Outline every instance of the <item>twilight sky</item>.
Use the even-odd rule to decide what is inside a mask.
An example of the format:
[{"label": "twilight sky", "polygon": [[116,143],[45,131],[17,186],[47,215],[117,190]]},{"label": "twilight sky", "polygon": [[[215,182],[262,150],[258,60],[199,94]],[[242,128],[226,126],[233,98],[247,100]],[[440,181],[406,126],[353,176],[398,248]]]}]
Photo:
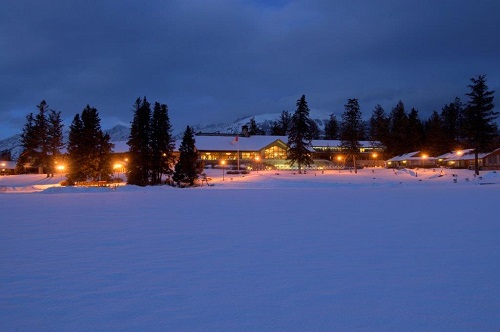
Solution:
[{"label": "twilight sky", "polygon": [[88,104],[98,109],[104,130],[118,123],[129,125],[132,118],[132,105],[137,97],[146,96],[150,102],[157,101],[168,104],[174,132],[180,132],[189,124],[229,121],[244,116],[295,110],[296,100],[304,93],[311,109],[341,115],[348,98],[358,98],[365,118],[369,117],[376,104],[381,104],[387,112],[401,99],[408,110],[415,106],[423,119],[458,96],[465,101],[470,77],[486,73],[489,88],[497,91],[496,105],[500,105],[500,0],[377,0],[150,0],[146,1],[114,0],[1,0],[0,8],[0,140],[20,132],[28,113],[37,111],[35,106],[44,98],[52,109],[61,111],[66,124]]}]

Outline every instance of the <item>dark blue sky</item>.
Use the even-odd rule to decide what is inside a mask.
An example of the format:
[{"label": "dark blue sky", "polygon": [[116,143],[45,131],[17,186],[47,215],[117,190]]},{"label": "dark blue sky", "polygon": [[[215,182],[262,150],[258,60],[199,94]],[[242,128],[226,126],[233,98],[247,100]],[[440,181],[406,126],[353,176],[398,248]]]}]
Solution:
[{"label": "dark blue sky", "polygon": [[304,93],[311,109],[340,115],[347,98],[358,98],[364,115],[367,119],[376,104],[381,104],[388,113],[400,98],[408,109],[415,107],[424,119],[457,96],[465,100],[469,78],[486,73],[490,89],[500,91],[500,1],[421,0],[417,1],[327,0],[266,1],[262,0],[184,0],[132,1],[2,0],[0,7],[0,139],[19,133],[29,112],[36,112],[35,106],[44,98],[52,109],[59,110],[68,122],[88,104],[98,109],[105,129],[119,123],[128,125],[132,117],[132,104],[138,96],[147,96],[149,100],[168,104],[174,131],[181,131],[185,126],[207,122],[230,121],[243,116],[294,110],[296,100]]}]

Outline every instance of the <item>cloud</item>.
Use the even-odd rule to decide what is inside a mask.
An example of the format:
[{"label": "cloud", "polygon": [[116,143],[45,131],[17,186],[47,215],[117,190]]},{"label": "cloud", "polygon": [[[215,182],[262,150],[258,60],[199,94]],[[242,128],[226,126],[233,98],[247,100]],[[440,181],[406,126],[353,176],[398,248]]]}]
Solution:
[{"label": "cloud", "polygon": [[62,1],[8,0],[0,3],[0,48],[4,50],[0,54],[0,117],[10,119],[13,114],[24,113],[11,121],[3,133],[11,127],[17,132],[22,126],[24,117],[42,98],[70,119],[88,104],[96,107],[103,118],[129,123],[132,116],[131,107],[136,97],[143,96],[168,104],[174,127],[183,128],[188,124],[211,121],[227,121],[246,115],[293,110],[297,99],[305,92],[311,107],[322,111],[340,113],[347,98],[359,98],[366,116],[378,102],[389,108],[401,98],[409,107],[416,106],[422,117],[466,92],[469,77],[487,73],[490,88],[498,87],[500,44],[496,42],[495,32],[500,30],[500,4],[492,1],[374,1],[357,0],[342,2],[316,0],[300,1],[225,0],[205,1]]}]

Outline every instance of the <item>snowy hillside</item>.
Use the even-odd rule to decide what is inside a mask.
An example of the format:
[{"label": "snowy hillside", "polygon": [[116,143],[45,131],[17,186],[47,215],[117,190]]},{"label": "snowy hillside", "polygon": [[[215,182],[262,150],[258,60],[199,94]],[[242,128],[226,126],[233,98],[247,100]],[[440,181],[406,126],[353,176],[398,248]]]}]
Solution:
[{"label": "snowy hillside", "polygon": [[[195,132],[212,133],[222,133],[237,134],[241,133],[242,126],[247,125],[250,123],[251,118],[254,118],[258,126],[268,134],[269,134],[274,121],[280,120],[281,112],[277,113],[274,113],[251,116],[235,120],[234,122],[230,122],[214,124],[197,125],[193,126]],[[323,131],[325,124],[329,119],[330,115],[329,113],[314,111],[310,111],[310,118],[315,121],[321,131]]]}]

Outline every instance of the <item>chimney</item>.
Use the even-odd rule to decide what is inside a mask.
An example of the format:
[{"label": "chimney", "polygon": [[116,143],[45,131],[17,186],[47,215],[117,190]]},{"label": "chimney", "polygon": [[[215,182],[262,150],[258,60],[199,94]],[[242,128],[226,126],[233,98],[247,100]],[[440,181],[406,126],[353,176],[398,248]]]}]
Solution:
[{"label": "chimney", "polygon": [[250,136],[249,132],[248,127],[247,125],[243,125],[242,128],[242,134],[244,137],[248,137]]}]

